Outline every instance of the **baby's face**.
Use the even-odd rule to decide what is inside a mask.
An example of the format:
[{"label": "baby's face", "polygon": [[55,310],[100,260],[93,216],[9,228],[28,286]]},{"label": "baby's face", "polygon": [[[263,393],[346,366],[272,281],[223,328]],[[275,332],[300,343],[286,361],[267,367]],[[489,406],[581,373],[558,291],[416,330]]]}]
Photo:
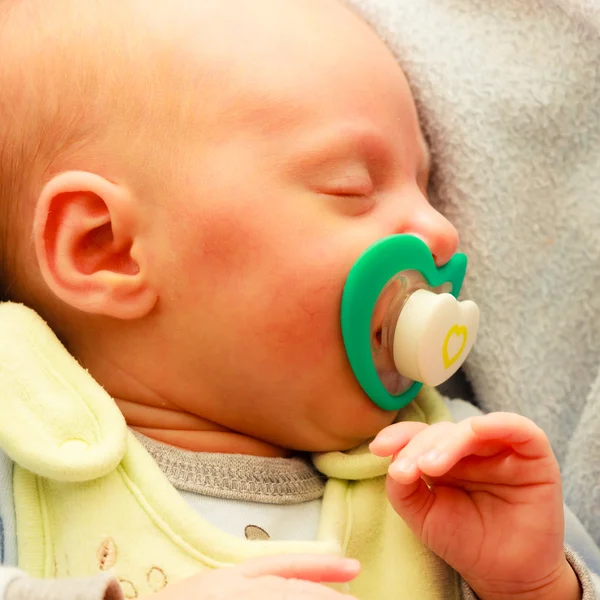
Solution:
[{"label": "baby's face", "polygon": [[182,150],[180,186],[165,198],[154,223],[153,274],[160,287],[160,311],[157,324],[161,368],[155,383],[181,407],[212,420],[228,428],[289,448],[301,450],[345,449],[361,443],[395,418],[378,408],[365,396],[352,374],[345,355],[340,327],[340,303],[346,276],[357,257],[374,242],[393,233],[413,233],[424,238],[441,265],[456,251],[457,232],[427,201],[428,156],[407,82],[393,57],[373,32],[336,0],[261,0],[235,3],[236,11],[217,1],[197,11],[190,2],[188,19],[206,19],[208,11],[215,23],[201,39],[180,41],[202,56],[204,70],[193,127],[198,127],[194,140]]}]

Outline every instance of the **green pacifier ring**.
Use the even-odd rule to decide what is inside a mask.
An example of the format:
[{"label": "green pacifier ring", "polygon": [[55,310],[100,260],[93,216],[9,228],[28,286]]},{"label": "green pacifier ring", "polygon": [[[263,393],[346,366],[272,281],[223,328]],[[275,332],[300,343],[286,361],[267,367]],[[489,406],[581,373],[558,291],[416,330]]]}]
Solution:
[{"label": "green pacifier ring", "polygon": [[440,268],[436,266],[428,246],[420,239],[414,236],[405,234],[391,236],[376,243],[365,251],[356,262],[349,273],[343,292],[341,307],[341,320],[342,334],[347,355],[354,374],[364,391],[374,403],[384,410],[395,411],[401,409],[412,401],[423,384],[415,381],[406,391],[397,396],[390,394],[386,389],[380,379],[373,360],[371,344],[371,322],[377,301],[385,286],[402,271],[418,271],[432,289],[447,283],[451,284],[450,293],[457,299],[463,283],[466,271],[467,259],[463,253],[455,254],[449,262]]}]

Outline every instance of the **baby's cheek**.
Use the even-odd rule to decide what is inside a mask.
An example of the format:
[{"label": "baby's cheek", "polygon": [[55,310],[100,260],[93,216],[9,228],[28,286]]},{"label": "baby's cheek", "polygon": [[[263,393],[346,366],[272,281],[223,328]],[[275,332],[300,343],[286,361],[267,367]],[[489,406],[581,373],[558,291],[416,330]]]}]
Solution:
[{"label": "baby's cheek", "polygon": [[221,291],[227,292],[238,289],[246,278],[254,276],[255,265],[260,264],[266,251],[259,235],[250,228],[240,223],[238,216],[228,215],[221,211],[213,211],[204,216],[200,224],[195,224],[191,221],[183,232],[177,232],[177,237],[172,241],[176,254],[185,258],[180,264],[182,269],[202,276],[204,287],[212,292]]},{"label": "baby's cheek", "polygon": [[340,354],[343,353],[339,312],[339,284],[332,282],[320,285],[311,284],[302,278],[289,275],[283,279],[274,290],[270,302],[265,303],[264,323],[259,332],[264,348],[268,348],[278,362],[284,363],[289,362],[299,369],[312,369],[316,366],[323,368],[333,363],[339,363]]}]

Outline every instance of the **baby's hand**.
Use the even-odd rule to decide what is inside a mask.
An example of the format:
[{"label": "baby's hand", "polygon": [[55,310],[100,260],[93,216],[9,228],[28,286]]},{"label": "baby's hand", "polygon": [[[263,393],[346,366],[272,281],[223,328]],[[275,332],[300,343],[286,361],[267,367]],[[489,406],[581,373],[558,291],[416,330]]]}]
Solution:
[{"label": "baby's hand", "polygon": [[529,420],[516,414],[496,413],[466,420],[456,424],[445,422],[430,426],[412,422],[398,423],[383,430],[371,444],[371,451],[378,456],[396,455],[388,471],[387,486],[388,497],[395,510],[422,541],[463,576],[481,599],[580,599],[580,590],[576,576],[565,558],[563,546],[564,532],[562,494],[559,468],[545,433]]},{"label": "baby's hand", "polygon": [[252,560],[235,567],[220,569],[201,573],[168,587],[151,597],[154,600],[230,600],[239,598],[246,600],[281,600],[285,599],[304,600],[353,600],[350,596],[343,595],[319,583],[347,583],[358,575],[360,567],[357,561],[332,556],[314,555],[282,555]]}]

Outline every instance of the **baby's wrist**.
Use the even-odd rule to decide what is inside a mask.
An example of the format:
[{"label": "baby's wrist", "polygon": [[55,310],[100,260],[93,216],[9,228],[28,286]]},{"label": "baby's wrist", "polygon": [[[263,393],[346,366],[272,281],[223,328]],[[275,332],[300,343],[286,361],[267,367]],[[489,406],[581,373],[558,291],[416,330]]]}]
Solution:
[{"label": "baby's wrist", "polygon": [[581,600],[583,596],[582,589],[579,579],[574,569],[565,558],[564,563],[558,571],[555,576],[541,586],[533,584],[528,586],[516,586],[511,590],[505,589],[501,591],[497,590],[491,591],[483,586],[473,586],[473,590],[477,595],[478,600]]}]

